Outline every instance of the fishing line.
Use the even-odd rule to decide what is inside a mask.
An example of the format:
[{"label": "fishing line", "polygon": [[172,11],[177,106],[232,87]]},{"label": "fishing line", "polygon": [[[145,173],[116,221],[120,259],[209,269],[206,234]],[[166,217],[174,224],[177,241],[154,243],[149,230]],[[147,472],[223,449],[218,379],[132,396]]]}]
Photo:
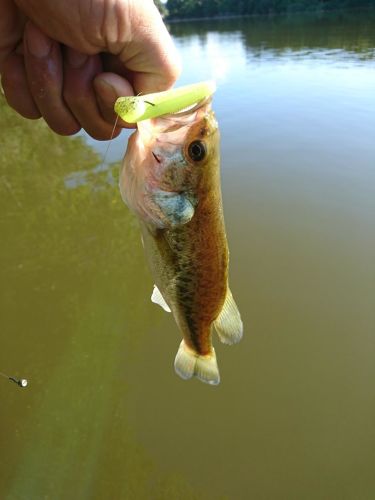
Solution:
[{"label": "fishing line", "polygon": [[20,387],[23,388],[27,387],[28,383],[27,379],[18,379],[12,376],[9,376],[1,372],[0,371],[0,375],[5,378],[15,383]]},{"label": "fishing line", "polygon": [[107,146],[102,160],[102,164],[101,167],[103,167],[104,166],[111,143],[118,121],[119,117],[117,114],[115,121]]}]

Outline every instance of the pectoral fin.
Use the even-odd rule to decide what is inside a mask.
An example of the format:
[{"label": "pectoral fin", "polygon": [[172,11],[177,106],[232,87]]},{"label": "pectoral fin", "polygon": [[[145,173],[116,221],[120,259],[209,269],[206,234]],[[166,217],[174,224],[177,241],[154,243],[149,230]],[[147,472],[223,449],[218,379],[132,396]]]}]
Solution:
[{"label": "pectoral fin", "polygon": [[226,298],[220,314],[214,322],[214,326],[221,342],[227,344],[232,344],[237,343],[241,340],[243,332],[243,325],[239,311],[229,288],[228,287]]},{"label": "pectoral fin", "polygon": [[154,285],[154,288],[152,293],[151,300],[153,303],[157,304],[165,310],[165,311],[170,313],[172,311],[171,310],[166,302],[163,297],[156,285]]}]

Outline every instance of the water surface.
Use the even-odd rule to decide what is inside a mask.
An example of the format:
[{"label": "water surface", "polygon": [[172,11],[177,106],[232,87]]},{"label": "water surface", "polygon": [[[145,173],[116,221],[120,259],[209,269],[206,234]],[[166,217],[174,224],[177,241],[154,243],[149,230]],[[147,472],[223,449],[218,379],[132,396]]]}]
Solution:
[{"label": "water surface", "polygon": [[[214,103],[222,134],[222,169],[224,206],[231,253],[231,286],[245,321],[245,337],[240,345],[228,348],[215,343],[223,381],[214,389],[196,381],[184,382],[173,374],[173,361],[180,339],[172,318],[150,302],[152,282],[143,257],[137,224],[122,203],[116,186],[117,165],[100,166],[100,155],[107,146],[85,138],[66,139],[53,135],[42,124],[19,119],[0,100],[0,223],[1,245],[0,291],[1,371],[29,378],[31,386],[24,391],[1,379],[0,443],[0,497],[7,500],[72,499],[309,499],[371,500],[375,495],[375,398],[373,381],[375,377],[375,18],[372,13],[349,13],[174,24],[170,27],[185,64],[181,84],[215,77],[219,84]],[[111,146],[109,162],[119,160],[126,144],[126,133]]]}]

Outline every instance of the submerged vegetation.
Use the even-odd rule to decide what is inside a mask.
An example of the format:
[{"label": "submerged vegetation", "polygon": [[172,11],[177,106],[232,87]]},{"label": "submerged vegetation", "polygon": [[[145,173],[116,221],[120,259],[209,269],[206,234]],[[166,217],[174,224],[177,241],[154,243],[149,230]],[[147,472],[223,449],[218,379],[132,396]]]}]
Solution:
[{"label": "submerged vegetation", "polygon": [[161,10],[163,15],[167,15],[169,19],[177,19],[219,16],[244,15],[253,15],[276,14],[298,12],[350,8],[375,5],[375,0],[238,0],[168,0],[165,5],[158,0],[156,3]]}]

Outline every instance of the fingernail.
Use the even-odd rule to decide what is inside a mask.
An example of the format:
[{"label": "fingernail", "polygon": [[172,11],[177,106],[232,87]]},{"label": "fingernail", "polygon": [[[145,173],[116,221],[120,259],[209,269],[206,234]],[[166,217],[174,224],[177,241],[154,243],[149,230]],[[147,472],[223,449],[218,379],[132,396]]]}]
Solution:
[{"label": "fingernail", "polygon": [[34,57],[41,58],[47,57],[52,47],[52,43],[50,39],[35,26],[31,22],[27,26],[27,32],[26,36],[27,42],[27,46],[29,51]]},{"label": "fingernail", "polygon": [[67,48],[67,60],[69,65],[73,68],[77,69],[83,66],[89,57],[87,55],[70,48]]},{"label": "fingernail", "polygon": [[118,94],[112,85],[110,84],[106,81],[102,79],[97,79],[94,84],[97,91],[101,100],[108,104],[109,103],[114,103],[117,98],[118,98]]}]

